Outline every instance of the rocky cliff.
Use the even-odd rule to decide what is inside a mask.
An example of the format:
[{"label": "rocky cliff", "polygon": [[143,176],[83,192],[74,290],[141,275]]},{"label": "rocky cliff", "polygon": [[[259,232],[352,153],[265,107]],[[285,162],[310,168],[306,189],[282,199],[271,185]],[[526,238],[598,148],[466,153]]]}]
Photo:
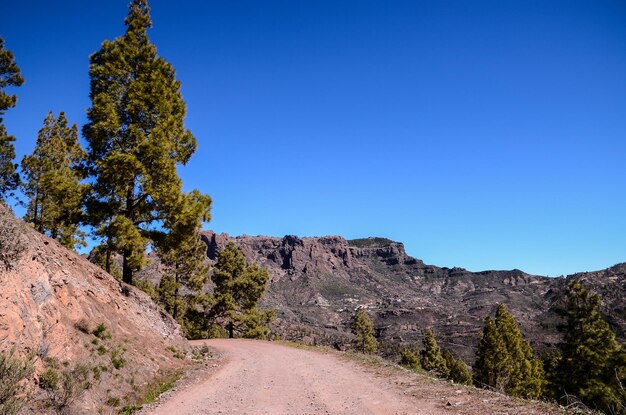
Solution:
[{"label": "rocky cliff", "polygon": [[[20,240],[21,253],[6,264],[0,264],[0,351],[7,353],[13,350],[21,357],[34,356],[36,371],[30,380],[35,393],[29,403],[31,413],[41,414],[51,410],[46,396],[36,385],[39,374],[53,361],[59,364],[60,370],[69,369],[77,363],[85,363],[93,372],[90,389],[78,398],[72,408],[72,413],[107,413],[120,411],[110,406],[131,401],[142,392],[144,387],[164,373],[181,367],[184,363],[183,356],[189,348],[176,323],[153,303],[147,295],[135,288],[122,284],[85,259],[66,249],[53,240],[41,235],[8,213],[5,208],[0,208],[1,244],[4,255],[12,240]],[[100,323],[107,329],[97,338],[91,333]],[[172,350],[178,351],[176,358]]]},{"label": "rocky cliff", "polygon": [[215,262],[219,250],[230,241],[241,247],[247,258],[269,269],[271,280],[263,305],[277,309],[276,330],[285,337],[314,342],[341,345],[350,340],[350,319],[357,306],[365,306],[372,317],[379,337],[392,343],[411,344],[420,341],[425,329],[433,328],[444,345],[471,362],[485,316],[494,313],[497,304],[505,303],[519,322],[523,332],[539,350],[556,345],[560,338],[556,329],[567,283],[570,278],[579,278],[602,296],[604,310],[610,322],[623,341],[626,333],[626,263],[602,271],[572,275],[566,278],[551,278],[527,274],[519,270],[471,272],[461,268],[445,268],[429,265],[407,255],[402,244],[382,238],[370,238],[349,241],[337,235],[319,238],[231,236],[205,231],[203,237],[208,246],[208,257]]}]

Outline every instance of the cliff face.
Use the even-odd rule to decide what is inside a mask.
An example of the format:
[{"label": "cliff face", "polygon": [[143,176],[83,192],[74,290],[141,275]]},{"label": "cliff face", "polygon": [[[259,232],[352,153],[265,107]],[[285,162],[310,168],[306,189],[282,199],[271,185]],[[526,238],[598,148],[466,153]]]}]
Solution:
[{"label": "cliff face", "polygon": [[271,279],[263,305],[277,309],[277,330],[286,337],[331,344],[345,344],[350,338],[350,318],[359,304],[366,307],[381,338],[407,344],[420,342],[424,329],[433,328],[444,345],[467,359],[472,359],[484,318],[495,311],[497,304],[505,303],[516,318],[525,334],[538,349],[555,345],[560,338],[556,329],[559,309],[569,278],[580,278],[603,297],[604,312],[622,340],[626,332],[624,296],[626,292],[626,265],[622,264],[606,270],[560,278],[552,278],[530,275],[518,270],[470,272],[462,268],[443,268],[426,264],[407,255],[402,244],[380,238],[372,238],[350,241],[338,236],[316,238],[231,236],[206,231],[203,237],[208,246],[208,259],[215,261],[219,250],[230,241],[241,247],[247,258],[269,269]]},{"label": "cliff face", "polygon": [[[118,398],[122,403],[131,398],[144,386],[165,371],[180,368],[184,361],[175,358],[167,348],[175,348],[185,354],[189,348],[174,320],[162,312],[147,295],[135,288],[122,284],[85,259],[66,249],[53,240],[41,235],[0,208],[4,226],[8,223],[16,228],[15,237],[23,239],[25,249],[18,261],[12,263],[11,270],[0,266],[0,350],[6,353],[14,349],[20,356],[35,355],[36,372],[31,382],[36,393],[28,403],[32,413],[45,413],[47,409],[40,390],[34,385],[38,375],[44,368],[44,360],[55,359],[63,367],[69,367],[78,362],[88,364],[90,368],[100,367],[101,371],[100,380],[92,379],[92,387],[78,400],[72,409],[73,413],[98,413],[108,398]],[[98,339],[89,332],[104,323],[109,339]],[[124,362],[117,369],[113,364],[113,353]]]}]

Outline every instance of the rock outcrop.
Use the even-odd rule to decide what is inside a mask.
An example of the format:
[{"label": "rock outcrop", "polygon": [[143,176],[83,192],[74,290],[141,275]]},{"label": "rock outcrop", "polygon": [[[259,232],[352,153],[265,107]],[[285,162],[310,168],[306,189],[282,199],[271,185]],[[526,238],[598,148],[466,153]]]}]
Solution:
[{"label": "rock outcrop", "polygon": [[[82,257],[64,248],[55,241],[40,234],[14,217],[3,208],[0,213],[5,221],[15,226],[15,237],[24,240],[24,249],[19,260],[0,270],[0,351],[7,352],[13,350],[20,356],[35,355],[36,372],[32,381],[34,385],[46,362],[57,361],[63,369],[82,361],[97,372],[99,379],[92,379],[92,387],[76,401],[72,413],[97,413],[107,407],[105,402],[130,401],[145,385],[166,372],[183,366],[183,355],[190,350],[176,322],[151,301],[147,295],[136,288],[124,285]],[[33,413],[46,413],[45,396],[36,393],[28,404]],[[90,332],[101,323],[107,328],[100,340]],[[177,350],[177,359],[172,350]]]},{"label": "rock outcrop", "polygon": [[207,231],[202,235],[208,246],[208,258],[215,262],[219,250],[230,241],[241,247],[247,258],[269,269],[271,280],[262,305],[277,309],[276,330],[284,337],[340,346],[350,340],[350,320],[357,306],[365,306],[372,317],[379,337],[394,344],[413,344],[420,341],[425,329],[433,328],[443,344],[471,362],[485,316],[493,313],[498,303],[505,303],[518,321],[524,333],[539,350],[551,347],[561,340],[556,328],[568,280],[577,277],[603,297],[603,311],[621,339],[626,336],[626,264],[617,265],[607,270],[573,275],[566,278],[551,278],[527,274],[519,270],[471,272],[461,268],[445,268],[429,265],[407,255],[402,244],[382,238],[369,238],[350,241],[338,236],[316,238],[244,236],[232,237]]}]

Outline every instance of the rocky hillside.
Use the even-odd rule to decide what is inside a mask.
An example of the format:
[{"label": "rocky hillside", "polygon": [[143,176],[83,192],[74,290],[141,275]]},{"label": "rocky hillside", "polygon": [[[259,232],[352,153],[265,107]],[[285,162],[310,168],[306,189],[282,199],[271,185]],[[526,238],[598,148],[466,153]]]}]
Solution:
[{"label": "rocky hillside", "polygon": [[626,333],[626,263],[602,271],[574,275],[566,278],[551,278],[526,274],[520,270],[471,272],[461,268],[443,268],[426,264],[407,255],[402,244],[382,238],[372,238],[349,241],[338,236],[316,238],[231,236],[206,232],[203,236],[208,246],[208,257],[215,262],[218,250],[231,240],[241,247],[248,258],[269,269],[272,278],[263,305],[278,309],[277,330],[286,337],[308,341],[341,345],[350,340],[349,325],[352,314],[358,305],[364,305],[373,318],[379,337],[396,343],[411,344],[421,340],[424,329],[433,328],[444,344],[471,362],[485,316],[494,312],[498,303],[505,303],[513,313],[533,345],[541,350],[560,341],[556,326],[559,322],[558,311],[563,299],[568,279],[579,278],[603,296],[605,313],[623,341]]},{"label": "rocky hillside", "polygon": [[[65,249],[55,241],[39,234],[0,207],[0,249],[1,254],[0,275],[0,351],[7,353],[13,349],[21,357],[34,356],[35,373],[30,381],[34,395],[27,408],[32,413],[42,414],[50,411],[51,397],[36,386],[41,373],[47,368],[55,367],[58,372],[69,371],[79,363],[89,367],[89,390],[77,392],[71,413],[118,413],[120,406],[133,401],[144,392],[147,384],[184,365],[184,357],[189,348],[176,323],[166,315],[141,291],[122,284],[83,258]],[[7,258],[7,252],[17,252],[13,258]],[[101,324],[97,337],[92,333]]]}]

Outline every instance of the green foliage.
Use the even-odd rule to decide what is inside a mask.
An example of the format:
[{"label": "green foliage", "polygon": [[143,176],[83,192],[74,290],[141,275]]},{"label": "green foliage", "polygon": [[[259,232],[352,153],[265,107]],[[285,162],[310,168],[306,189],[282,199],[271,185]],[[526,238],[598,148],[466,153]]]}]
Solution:
[{"label": "green foliage", "polygon": [[476,361],[474,371],[474,384],[481,387],[489,387],[516,396],[536,399],[542,396],[545,382],[543,366],[540,360],[533,357],[533,351],[529,343],[525,341],[514,318],[502,303],[497,310],[495,320],[487,316],[476,354]]},{"label": "green foliage", "polygon": [[115,369],[119,370],[120,369],[124,367],[126,363],[126,361],[123,356],[123,350],[122,350],[118,348],[115,348],[111,350],[111,363]]},{"label": "green foliage", "polygon": [[27,387],[24,381],[33,374],[34,369],[32,362],[16,358],[13,352],[6,354],[0,351],[0,415],[13,415],[18,413],[23,406],[27,398]]},{"label": "green foliage", "polygon": [[262,269],[256,264],[247,265],[245,255],[232,241],[220,251],[212,278],[215,285],[212,303],[209,313],[210,320],[214,323],[218,324],[230,331],[229,336],[238,333],[241,337],[254,338],[266,338],[268,334],[267,324],[271,322],[274,316],[273,310],[259,310],[257,305],[265,291],[269,280],[269,273],[266,269]]},{"label": "green foliage", "polygon": [[365,238],[348,240],[349,247],[350,246],[361,248],[370,247],[376,247],[387,246],[394,242],[389,239],[385,238],[375,237],[370,238]]},{"label": "green foliage", "polygon": [[575,396],[588,406],[612,414],[626,414],[626,392],[624,388],[626,377],[626,350],[615,340],[615,334],[600,314],[600,298],[594,293],[590,292],[576,279],[570,283],[567,299],[566,324],[562,329],[564,333],[564,340],[560,348],[560,354],[555,358],[554,371],[550,376],[553,387],[553,393],[558,400],[567,394]]},{"label": "green foliage", "polygon": [[16,220],[8,206],[3,206],[0,202],[0,262],[6,271],[11,270],[20,259],[27,247],[23,234],[23,230],[20,228],[21,224]]},{"label": "green foliage", "polygon": [[420,360],[416,354],[409,350],[403,350],[401,353],[401,358],[400,365],[413,370],[417,370],[421,369]]},{"label": "green foliage", "polygon": [[22,85],[24,81],[19,68],[16,64],[12,52],[4,48],[4,39],[0,38],[0,201],[6,200],[7,196],[11,196],[19,184],[19,177],[16,164],[14,164],[15,150],[13,143],[15,140],[14,136],[9,135],[3,123],[3,117],[6,110],[15,106],[17,101],[16,96],[7,94],[4,89],[10,86],[18,87]]},{"label": "green foliage", "polygon": [[431,371],[435,372],[439,375],[445,377],[447,376],[449,372],[433,332],[430,328],[426,333],[426,335],[423,340],[423,348],[420,353],[420,363],[422,368],[427,371]]},{"label": "green foliage", "polygon": [[148,404],[156,401],[160,395],[174,387],[176,383],[182,376],[182,372],[173,372],[162,377],[153,382],[150,382],[146,387],[143,396],[139,399],[137,403],[125,406],[119,413],[123,415],[130,415],[141,409],[142,405]]},{"label": "green foliage", "polygon": [[59,411],[64,412],[68,410],[72,403],[83,395],[85,391],[91,387],[91,383],[90,379],[92,374],[91,368],[86,363],[77,363],[69,369],[59,370],[58,365],[55,363],[45,369],[39,377],[39,387],[46,391],[49,403]]},{"label": "green foliage", "polygon": [[158,240],[161,234],[171,230],[180,211],[177,207],[187,198],[182,192],[182,183],[177,172],[177,165],[187,163],[196,148],[195,138],[184,126],[186,108],[173,67],[157,54],[156,48],[150,41],[146,32],[152,25],[147,0],[132,0],[125,23],[127,28],[123,36],[102,43],[101,49],[90,56],[90,95],[93,105],[87,110],[88,122],[82,131],[88,143],[87,169],[93,180],[93,194],[87,203],[90,222],[95,228],[95,236],[101,239],[101,248],[108,252],[119,252],[122,256],[122,280],[127,283],[133,283],[133,274],[145,264],[144,253],[150,240]]},{"label": "green foliage", "polygon": [[374,329],[373,324],[367,313],[365,311],[363,307],[359,307],[356,311],[353,320],[353,332],[356,336],[355,345],[361,353],[375,353],[378,348],[378,344],[374,334]]},{"label": "green foliage", "polygon": [[110,333],[108,333],[105,323],[101,323],[96,326],[96,327],[92,332],[93,335],[100,339],[107,340],[105,339],[110,339],[111,337]]},{"label": "green foliage", "polygon": [[83,216],[82,204],[90,185],[79,183],[86,177],[81,167],[84,162],[86,155],[79,142],[77,125],[69,126],[68,121],[62,111],[56,119],[50,111],[45,119],[43,128],[39,131],[35,148],[32,154],[24,157],[22,161],[22,168],[25,178],[21,187],[23,192],[28,198],[27,208],[24,220],[32,224],[36,230],[57,240],[69,249],[73,249],[78,245],[85,246],[84,233],[78,228]]},{"label": "green foliage", "polygon": [[442,353],[448,372],[447,379],[451,380],[459,384],[472,385],[472,377],[469,369],[466,363],[461,359],[454,356],[451,352],[446,349],[442,349]]},{"label": "green foliage", "polygon": [[165,270],[156,294],[159,301],[168,312],[185,328],[185,314],[190,304],[190,299],[182,297],[180,293],[182,288],[192,292],[197,292],[208,282],[210,268],[206,258],[207,245],[202,241],[200,233],[202,222],[210,219],[211,198],[196,191],[184,195],[174,212],[166,224],[171,230],[169,234],[162,236],[156,243],[156,251],[160,258]]}]

